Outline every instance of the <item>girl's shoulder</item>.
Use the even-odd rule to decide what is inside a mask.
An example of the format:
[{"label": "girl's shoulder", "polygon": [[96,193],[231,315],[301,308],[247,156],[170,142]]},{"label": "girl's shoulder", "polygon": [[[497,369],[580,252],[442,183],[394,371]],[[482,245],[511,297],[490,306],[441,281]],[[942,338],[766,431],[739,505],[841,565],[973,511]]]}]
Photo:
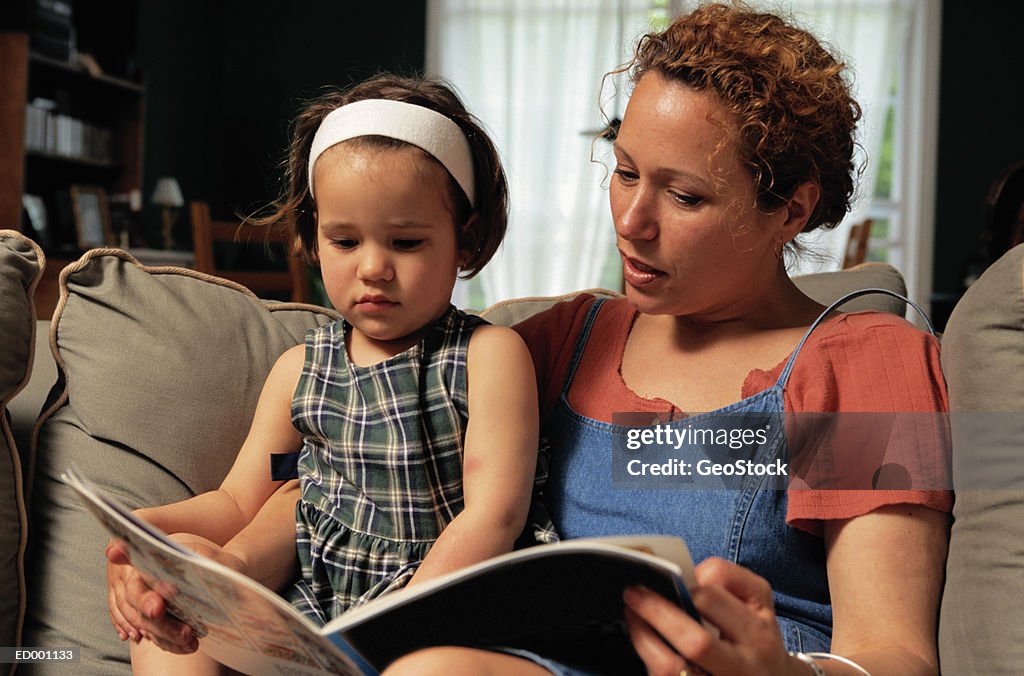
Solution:
[{"label": "girl's shoulder", "polygon": [[346,323],[342,317],[324,324],[307,329],[304,335],[304,343],[309,344],[333,339],[337,336],[344,336]]}]

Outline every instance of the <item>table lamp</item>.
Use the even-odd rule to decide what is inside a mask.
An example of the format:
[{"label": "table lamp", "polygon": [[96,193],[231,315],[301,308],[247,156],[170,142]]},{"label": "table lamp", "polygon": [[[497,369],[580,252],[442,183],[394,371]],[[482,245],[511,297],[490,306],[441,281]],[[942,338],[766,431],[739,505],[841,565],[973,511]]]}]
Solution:
[{"label": "table lamp", "polygon": [[176,179],[172,177],[161,177],[157,182],[152,197],[152,203],[162,206],[162,231],[163,245],[165,249],[172,249],[174,245],[173,228],[178,216],[178,211],[184,204],[183,196],[179,185]]}]

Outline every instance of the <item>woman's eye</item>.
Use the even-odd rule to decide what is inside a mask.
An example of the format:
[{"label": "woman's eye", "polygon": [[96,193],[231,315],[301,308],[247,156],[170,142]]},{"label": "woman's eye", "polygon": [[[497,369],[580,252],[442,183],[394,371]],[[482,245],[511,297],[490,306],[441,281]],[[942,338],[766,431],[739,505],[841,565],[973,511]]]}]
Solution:
[{"label": "woman's eye", "polygon": [[420,239],[401,239],[394,241],[394,246],[397,250],[404,251],[409,251],[414,250],[422,244],[424,240]]},{"label": "woman's eye", "polygon": [[703,198],[698,196],[689,194],[672,191],[668,191],[674,201],[683,206],[696,206],[703,202]]},{"label": "woman's eye", "polygon": [[614,173],[622,183],[632,183],[638,179],[638,175],[631,170],[618,166],[614,169]]},{"label": "woman's eye", "polygon": [[353,239],[333,239],[332,244],[336,247],[342,249],[351,249],[357,246],[357,241]]}]

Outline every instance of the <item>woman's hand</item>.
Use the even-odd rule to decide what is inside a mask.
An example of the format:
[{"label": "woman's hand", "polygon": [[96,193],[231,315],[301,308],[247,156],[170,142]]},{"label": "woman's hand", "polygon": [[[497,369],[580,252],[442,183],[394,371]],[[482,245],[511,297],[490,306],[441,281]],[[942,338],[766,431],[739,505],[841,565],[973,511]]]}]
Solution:
[{"label": "woman's hand", "polygon": [[[112,539],[106,548],[108,588],[108,607],[112,622],[122,640],[130,639],[136,641],[146,637],[163,650],[180,654],[193,653],[198,647],[198,640],[193,629],[167,613],[167,600],[173,597],[173,587],[158,582],[154,583],[131,565],[130,556],[124,541]],[[171,538],[206,557],[242,572],[242,561],[205,538],[187,534],[177,534]]]},{"label": "woman's hand", "polygon": [[786,674],[807,675],[808,667],[787,654],[776,620],[771,587],[766,580],[742,567],[721,559],[711,558],[696,566],[697,587],[692,590],[692,600],[703,618],[720,631],[717,637],[676,605],[651,591],[641,588],[630,588],[625,594],[627,624],[633,644],[651,674],[668,674],[675,676],[685,672],[693,675],[707,672],[720,676],[736,674]]}]

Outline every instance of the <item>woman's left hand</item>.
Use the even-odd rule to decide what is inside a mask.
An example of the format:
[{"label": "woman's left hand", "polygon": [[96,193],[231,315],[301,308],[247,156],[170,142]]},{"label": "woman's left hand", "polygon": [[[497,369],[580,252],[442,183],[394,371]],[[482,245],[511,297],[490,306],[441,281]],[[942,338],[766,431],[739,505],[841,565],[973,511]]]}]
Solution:
[{"label": "woman's left hand", "polygon": [[670,601],[646,589],[633,587],[625,592],[627,623],[633,645],[650,673],[676,676],[687,673],[693,676],[704,673],[720,676],[747,674],[807,674],[807,667],[787,653],[777,624],[771,587],[766,580],[747,569],[722,559],[711,558],[694,567],[698,585],[691,592],[694,605],[705,620],[719,630],[717,637]]}]

